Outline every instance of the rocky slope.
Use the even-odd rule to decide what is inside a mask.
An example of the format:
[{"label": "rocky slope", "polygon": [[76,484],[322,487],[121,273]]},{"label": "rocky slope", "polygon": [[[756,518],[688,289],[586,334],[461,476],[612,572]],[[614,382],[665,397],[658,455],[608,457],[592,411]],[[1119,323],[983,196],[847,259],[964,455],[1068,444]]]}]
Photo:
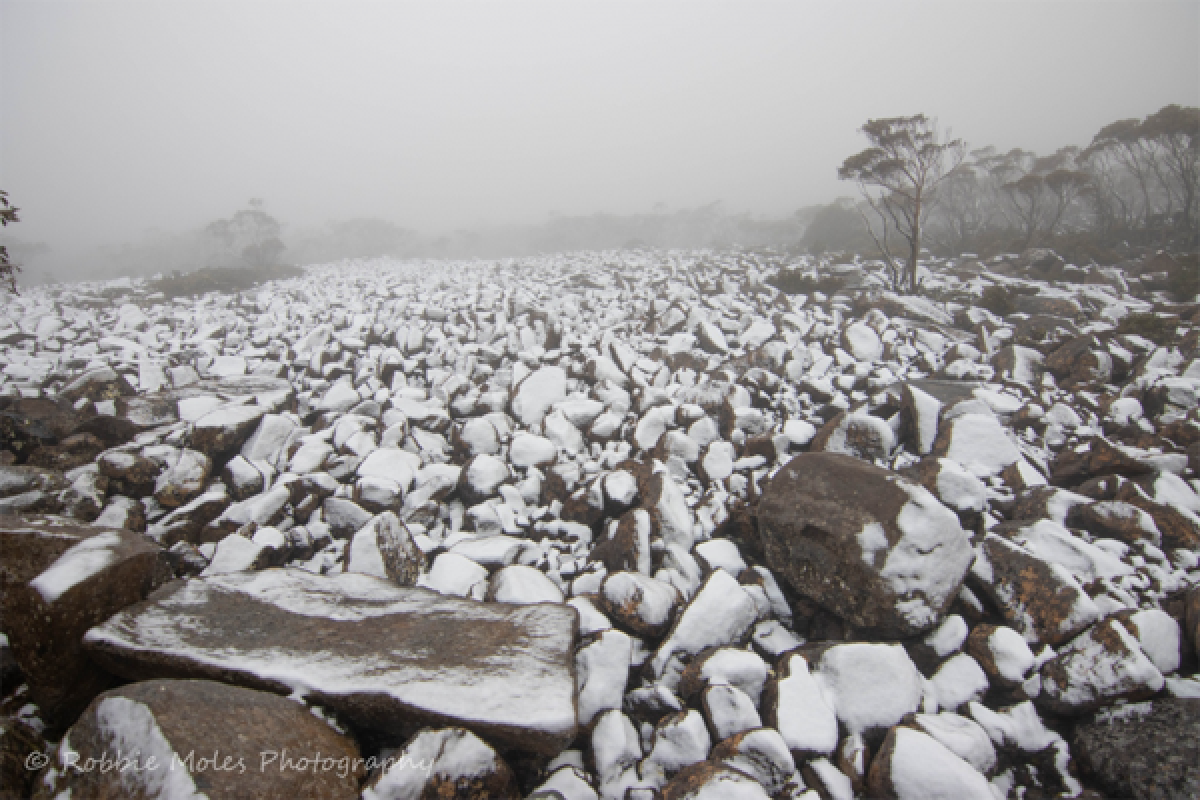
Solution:
[{"label": "rocky slope", "polygon": [[[239,293],[168,299],[138,281],[37,288],[9,300],[0,315],[0,606],[3,610],[0,795],[76,797],[673,798],[1195,797],[1200,791],[1198,633],[1200,626],[1200,442],[1197,307],[1163,303],[1152,271],[1070,267],[1040,254],[983,265],[969,258],[928,263],[921,297],[887,294],[868,265],[837,266],[841,294],[784,294],[765,283],[771,272],[755,254],[624,252],[493,262],[341,262]],[[980,306],[999,291],[1012,305],[1003,316]]]}]

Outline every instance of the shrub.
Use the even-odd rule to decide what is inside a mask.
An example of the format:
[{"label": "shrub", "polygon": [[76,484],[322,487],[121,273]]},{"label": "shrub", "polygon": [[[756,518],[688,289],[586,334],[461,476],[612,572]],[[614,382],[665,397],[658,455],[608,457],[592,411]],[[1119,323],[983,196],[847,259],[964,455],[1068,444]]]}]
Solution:
[{"label": "shrub", "polygon": [[1176,338],[1176,330],[1179,322],[1178,318],[1171,316],[1161,316],[1153,312],[1131,313],[1121,319],[1116,330],[1120,334],[1141,336],[1163,346]]},{"label": "shrub", "polygon": [[1001,317],[1007,316],[1016,310],[1014,294],[1007,288],[1001,285],[993,285],[988,287],[983,291],[982,296],[978,303],[979,306]]},{"label": "shrub", "polygon": [[823,277],[818,274],[799,269],[784,267],[774,277],[768,279],[768,283],[786,294],[808,294],[819,291],[827,294],[831,294],[841,289],[845,284],[844,280],[830,276]]},{"label": "shrub", "polygon": [[1200,260],[1195,253],[1175,258],[1178,265],[1170,274],[1168,280],[1168,289],[1173,298],[1179,302],[1192,302],[1200,289]]}]

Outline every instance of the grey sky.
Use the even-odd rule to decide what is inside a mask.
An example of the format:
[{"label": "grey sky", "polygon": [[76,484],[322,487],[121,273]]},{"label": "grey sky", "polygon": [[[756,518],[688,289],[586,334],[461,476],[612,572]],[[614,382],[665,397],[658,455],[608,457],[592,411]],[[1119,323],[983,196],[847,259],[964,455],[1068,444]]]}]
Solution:
[{"label": "grey sky", "polygon": [[0,0],[0,185],[23,210],[20,237],[76,244],[136,237],[148,229],[188,229],[243,207],[248,197],[265,197],[268,209],[292,226],[363,215],[381,216],[421,231],[542,220],[549,213],[642,212],[661,202],[675,209],[721,200],[729,210],[783,213],[851,191],[836,180],[836,166],[866,144],[855,131],[867,118],[927,112],[975,146],[1023,147],[1045,153],[1066,144],[1086,144],[1099,127],[1118,118],[1144,116],[1169,103],[1200,105],[1200,3],[1190,2],[512,2],[60,2]]}]

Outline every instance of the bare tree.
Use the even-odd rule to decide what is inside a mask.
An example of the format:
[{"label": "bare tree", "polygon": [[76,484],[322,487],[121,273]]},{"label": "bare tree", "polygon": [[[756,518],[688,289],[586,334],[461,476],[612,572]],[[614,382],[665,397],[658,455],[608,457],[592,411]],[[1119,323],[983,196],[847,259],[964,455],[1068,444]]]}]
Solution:
[{"label": "bare tree", "polygon": [[993,146],[971,151],[968,158],[948,172],[939,192],[939,201],[933,217],[925,227],[929,239],[945,250],[958,253],[977,249],[985,237],[1006,220],[1000,205],[1001,201],[999,184],[990,170],[998,157]]},{"label": "bare tree", "polygon": [[[9,258],[6,246],[0,244],[0,283],[6,284],[6,288],[13,293],[17,292],[15,276],[20,269],[19,265],[12,263]],[[19,209],[11,205],[8,199],[7,192],[0,190],[0,226],[6,227],[8,224],[17,222]]]},{"label": "bare tree", "polygon": [[1013,150],[995,168],[995,174],[1005,180],[1001,187],[1009,203],[1010,218],[1024,234],[1022,249],[1032,247],[1042,236],[1052,236],[1059,228],[1067,212],[1090,186],[1088,176],[1074,167],[1078,148],[1066,147],[1049,156],[1039,157],[1027,151]]},{"label": "bare tree", "polygon": [[[960,140],[944,141],[935,122],[924,115],[870,120],[860,129],[872,146],[845,160],[839,171],[839,179],[856,181],[863,197],[882,222],[882,230],[879,236],[864,215],[863,219],[887,266],[896,289],[916,292],[918,288],[917,272],[923,223],[936,202],[938,188],[948,174],[962,162],[966,148]],[[908,245],[907,263],[902,265],[889,246],[889,229],[894,230]]]},{"label": "bare tree", "polygon": [[1141,127],[1142,136],[1159,146],[1166,171],[1179,186],[1183,205],[1181,222],[1183,226],[1190,226],[1196,217],[1197,207],[1196,197],[1200,175],[1200,108],[1169,105],[1147,118]]}]

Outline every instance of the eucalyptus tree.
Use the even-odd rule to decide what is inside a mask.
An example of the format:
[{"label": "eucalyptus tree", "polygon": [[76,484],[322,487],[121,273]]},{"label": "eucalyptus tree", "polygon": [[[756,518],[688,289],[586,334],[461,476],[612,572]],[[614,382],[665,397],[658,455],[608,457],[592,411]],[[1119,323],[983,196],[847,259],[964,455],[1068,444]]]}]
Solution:
[{"label": "eucalyptus tree", "polygon": [[[965,145],[959,140],[947,140],[938,129],[936,121],[922,114],[913,116],[869,120],[861,129],[871,146],[845,160],[839,171],[839,178],[856,182],[866,202],[879,218],[881,229],[878,234],[864,213],[863,220],[887,266],[894,288],[914,292],[919,288],[917,274],[923,226],[935,204],[940,186],[965,157]],[[907,259],[893,251],[888,238],[893,230],[907,245]]]}]

